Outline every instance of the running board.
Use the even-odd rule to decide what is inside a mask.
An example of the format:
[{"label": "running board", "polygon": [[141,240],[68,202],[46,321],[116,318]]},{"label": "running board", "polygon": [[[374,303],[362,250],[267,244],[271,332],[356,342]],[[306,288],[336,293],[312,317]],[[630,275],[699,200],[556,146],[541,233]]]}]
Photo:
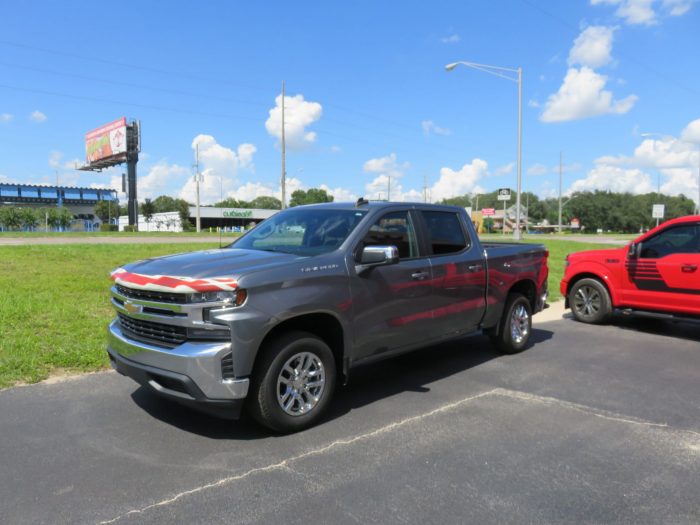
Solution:
[{"label": "running board", "polygon": [[636,310],[628,308],[620,309],[620,313],[626,316],[632,316],[650,318],[669,321],[695,323],[700,324],[700,318],[678,315],[665,312],[659,312],[640,310]]}]

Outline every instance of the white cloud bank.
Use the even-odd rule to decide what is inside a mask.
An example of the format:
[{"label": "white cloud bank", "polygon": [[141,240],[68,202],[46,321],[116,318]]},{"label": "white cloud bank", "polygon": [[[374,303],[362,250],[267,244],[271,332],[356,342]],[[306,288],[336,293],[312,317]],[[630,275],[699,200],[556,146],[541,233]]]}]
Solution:
[{"label": "white cloud bank", "polygon": [[432,134],[436,135],[447,136],[451,135],[451,129],[441,127],[437,125],[431,120],[422,120],[421,125],[422,129],[425,136],[429,136]]},{"label": "white cloud bank", "polygon": [[[285,144],[288,149],[295,150],[300,150],[314,143],[317,137],[316,131],[307,131],[307,127],[320,119],[323,111],[320,103],[305,100],[302,94],[284,97],[285,121]],[[278,95],[275,100],[275,106],[269,110],[269,116],[265,123],[265,128],[270,135],[281,141],[281,126],[282,96]]]},{"label": "white cloud bank", "polygon": [[0,115],[0,123],[8,123],[13,120],[14,117],[15,116],[9,113],[3,113],[1,114]]}]

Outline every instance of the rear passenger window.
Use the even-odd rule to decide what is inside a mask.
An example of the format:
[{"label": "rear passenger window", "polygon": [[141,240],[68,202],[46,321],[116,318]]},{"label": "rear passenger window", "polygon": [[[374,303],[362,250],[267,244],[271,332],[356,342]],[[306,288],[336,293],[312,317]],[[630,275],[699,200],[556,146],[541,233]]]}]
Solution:
[{"label": "rear passenger window", "polygon": [[421,211],[422,215],[426,224],[428,232],[428,241],[432,249],[433,255],[439,255],[459,252],[471,245],[462,228],[460,220],[457,213],[432,211]]},{"label": "rear passenger window", "polygon": [[416,234],[408,210],[386,214],[371,226],[363,241],[363,246],[396,246],[399,252],[399,259],[405,259],[413,258],[418,256],[418,250]]}]

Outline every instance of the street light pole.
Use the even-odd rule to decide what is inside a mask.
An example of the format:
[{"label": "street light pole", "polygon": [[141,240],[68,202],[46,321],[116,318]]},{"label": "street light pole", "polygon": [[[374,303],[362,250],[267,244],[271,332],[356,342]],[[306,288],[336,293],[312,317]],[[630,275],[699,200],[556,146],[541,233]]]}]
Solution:
[{"label": "street light pole", "polygon": [[285,107],[285,85],[283,80],[282,85],[281,120],[281,208],[283,211],[286,207],[286,169],[285,162],[286,164],[285,151],[285,115],[284,111]]},{"label": "street light pole", "polygon": [[[453,71],[459,64],[474,69],[514,82],[518,83],[518,129],[517,152],[517,187],[516,210],[516,224],[513,233],[514,240],[521,240],[521,234],[520,228],[521,222],[521,204],[522,182],[522,67],[515,69],[464,61],[447,64],[445,68],[447,72]],[[517,79],[505,73],[517,73]]]}]

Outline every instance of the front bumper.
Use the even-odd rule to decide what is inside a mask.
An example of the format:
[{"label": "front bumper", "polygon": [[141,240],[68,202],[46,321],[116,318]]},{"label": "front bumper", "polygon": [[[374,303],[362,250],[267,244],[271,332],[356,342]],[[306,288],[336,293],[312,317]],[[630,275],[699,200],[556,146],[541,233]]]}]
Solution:
[{"label": "front bumper", "polygon": [[187,342],[173,349],[157,347],[129,339],[121,332],[119,324],[115,319],[110,325],[108,331],[108,351],[113,368],[122,374],[130,377],[159,395],[172,399],[180,403],[217,416],[232,419],[237,418],[248,392],[249,378],[221,379],[221,358],[231,351],[231,344],[218,342]]}]

